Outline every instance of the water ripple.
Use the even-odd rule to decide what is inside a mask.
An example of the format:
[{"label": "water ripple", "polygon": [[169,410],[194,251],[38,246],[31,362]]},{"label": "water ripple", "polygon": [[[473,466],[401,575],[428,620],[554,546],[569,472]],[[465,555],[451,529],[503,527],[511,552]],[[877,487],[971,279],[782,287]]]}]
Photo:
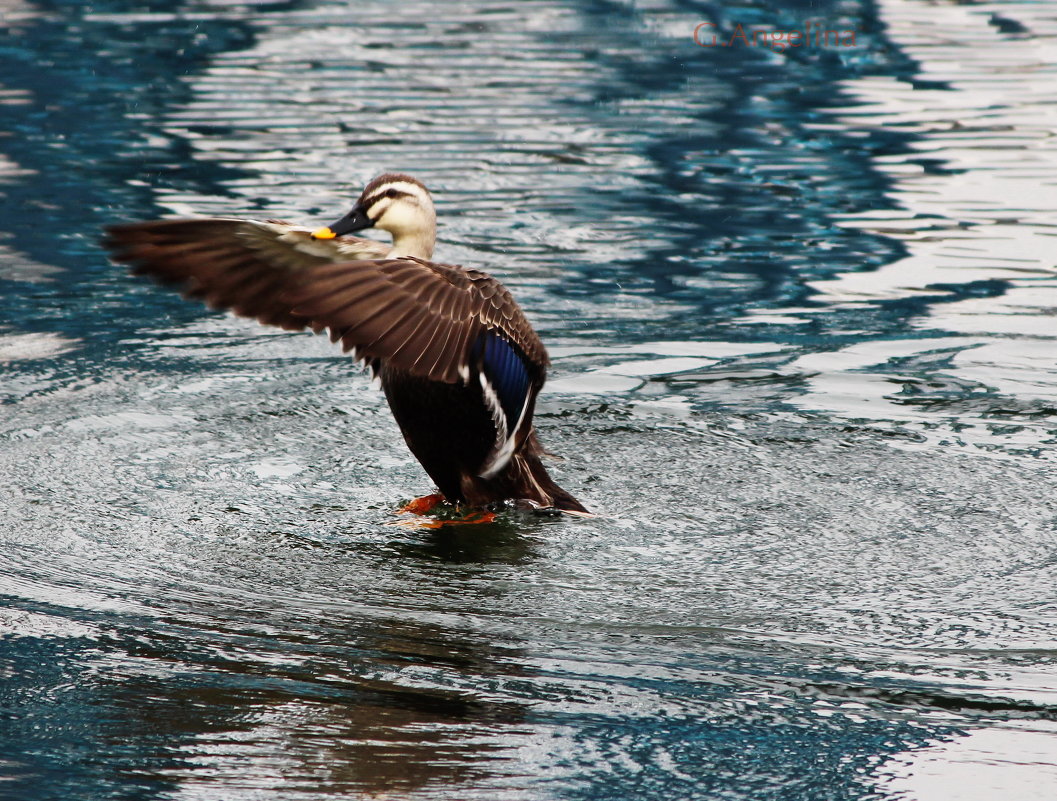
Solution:
[{"label": "water ripple", "polygon": [[[802,12],[748,1],[716,7],[551,2],[401,5],[280,2],[7,6],[0,35],[0,187],[10,212],[0,234],[0,475],[0,568],[4,786],[27,797],[289,799],[396,796],[403,798],[942,798],[943,780],[1025,799],[1045,783],[1055,709],[1057,503],[1053,500],[1054,408],[1052,217],[1052,13],[1028,2],[983,6],[896,1],[814,4],[835,25],[859,26],[860,44],[850,52],[696,48],[690,34],[700,20],[795,27]],[[506,513],[495,524],[423,533],[390,526],[399,502],[429,490],[377,391],[322,339],[271,331],[203,310],[109,268],[95,244],[101,223],[168,212],[332,220],[370,175],[391,167],[418,173],[437,193],[444,259],[490,268],[513,288],[550,345],[555,367],[537,417],[558,478],[603,515],[584,522]]]}]

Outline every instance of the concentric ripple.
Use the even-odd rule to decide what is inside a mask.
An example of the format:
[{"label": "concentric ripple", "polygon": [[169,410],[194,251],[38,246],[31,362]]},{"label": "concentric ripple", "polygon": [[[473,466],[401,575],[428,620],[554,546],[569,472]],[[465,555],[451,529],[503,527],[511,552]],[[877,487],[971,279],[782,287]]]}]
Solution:
[{"label": "concentric ripple", "polygon": [[[434,3],[233,2],[111,2],[5,4],[0,35],[0,184],[7,210],[0,232],[0,639],[0,796],[18,799],[587,799],[914,799],[1054,798],[1057,529],[1051,236],[1053,16],[1043,4],[813,3],[810,14],[859,35],[853,49],[699,48],[691,34],[698,23],[791,30],[806,24],[802,4]],[[415,173],[435,191],[441,223],[440,259],[491,269],[511,287],[548,343],[555,364],[537,418],[557,479],[601,515],[587,521],[504,513],[495,524],[424,532],[393,525],[398,504],[430,489],[375,388],[322,338],[268,330],[196,307],[110,267],[96,243],[104,222],[169,214],[243,214],[325,223],[344,210],[364,180],[387,168]]]}]

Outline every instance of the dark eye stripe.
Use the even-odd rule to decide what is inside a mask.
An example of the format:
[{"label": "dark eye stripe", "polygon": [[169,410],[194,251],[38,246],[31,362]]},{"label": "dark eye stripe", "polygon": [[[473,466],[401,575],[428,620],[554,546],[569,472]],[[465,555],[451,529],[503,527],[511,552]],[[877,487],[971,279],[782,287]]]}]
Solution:
[{"label": "dark eye stripe", "polygon": [[412,194],[395,188],[389,188],[384,191],[373,195],[361,202],[364,208],[369,209],[375,205],[379,201],[386,198],[393,199],[402,198],[410,198],[414,197]]}]

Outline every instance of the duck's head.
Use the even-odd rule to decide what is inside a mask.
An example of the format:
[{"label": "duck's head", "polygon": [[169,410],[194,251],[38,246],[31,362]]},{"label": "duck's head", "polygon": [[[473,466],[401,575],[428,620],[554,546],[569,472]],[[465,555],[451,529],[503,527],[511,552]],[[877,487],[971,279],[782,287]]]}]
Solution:
[{"label": "duck's head", "polygon": [[422,183],[407,174],[387,173],[374,179],[366,186],[357,202],[348,214],[330,226],[316,230],[311,236],[316,239],[328,239],[374,227],[388,232],[394,237],[390,257],[409,255],[424,259],[431,259],[436,235],[436,214],[430,193]]}]

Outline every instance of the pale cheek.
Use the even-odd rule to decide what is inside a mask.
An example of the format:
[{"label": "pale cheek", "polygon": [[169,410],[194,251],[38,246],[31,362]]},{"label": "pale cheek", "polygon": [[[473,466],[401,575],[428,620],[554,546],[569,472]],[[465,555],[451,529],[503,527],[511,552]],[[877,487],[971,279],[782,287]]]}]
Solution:
[{"label": "pale cheek", "polygon": [[406,209],[402,208],[395,208],[391,207],[381,216],[375,226],[393,232],[402,231],[415,226],[416,222],[416,217]]}]

